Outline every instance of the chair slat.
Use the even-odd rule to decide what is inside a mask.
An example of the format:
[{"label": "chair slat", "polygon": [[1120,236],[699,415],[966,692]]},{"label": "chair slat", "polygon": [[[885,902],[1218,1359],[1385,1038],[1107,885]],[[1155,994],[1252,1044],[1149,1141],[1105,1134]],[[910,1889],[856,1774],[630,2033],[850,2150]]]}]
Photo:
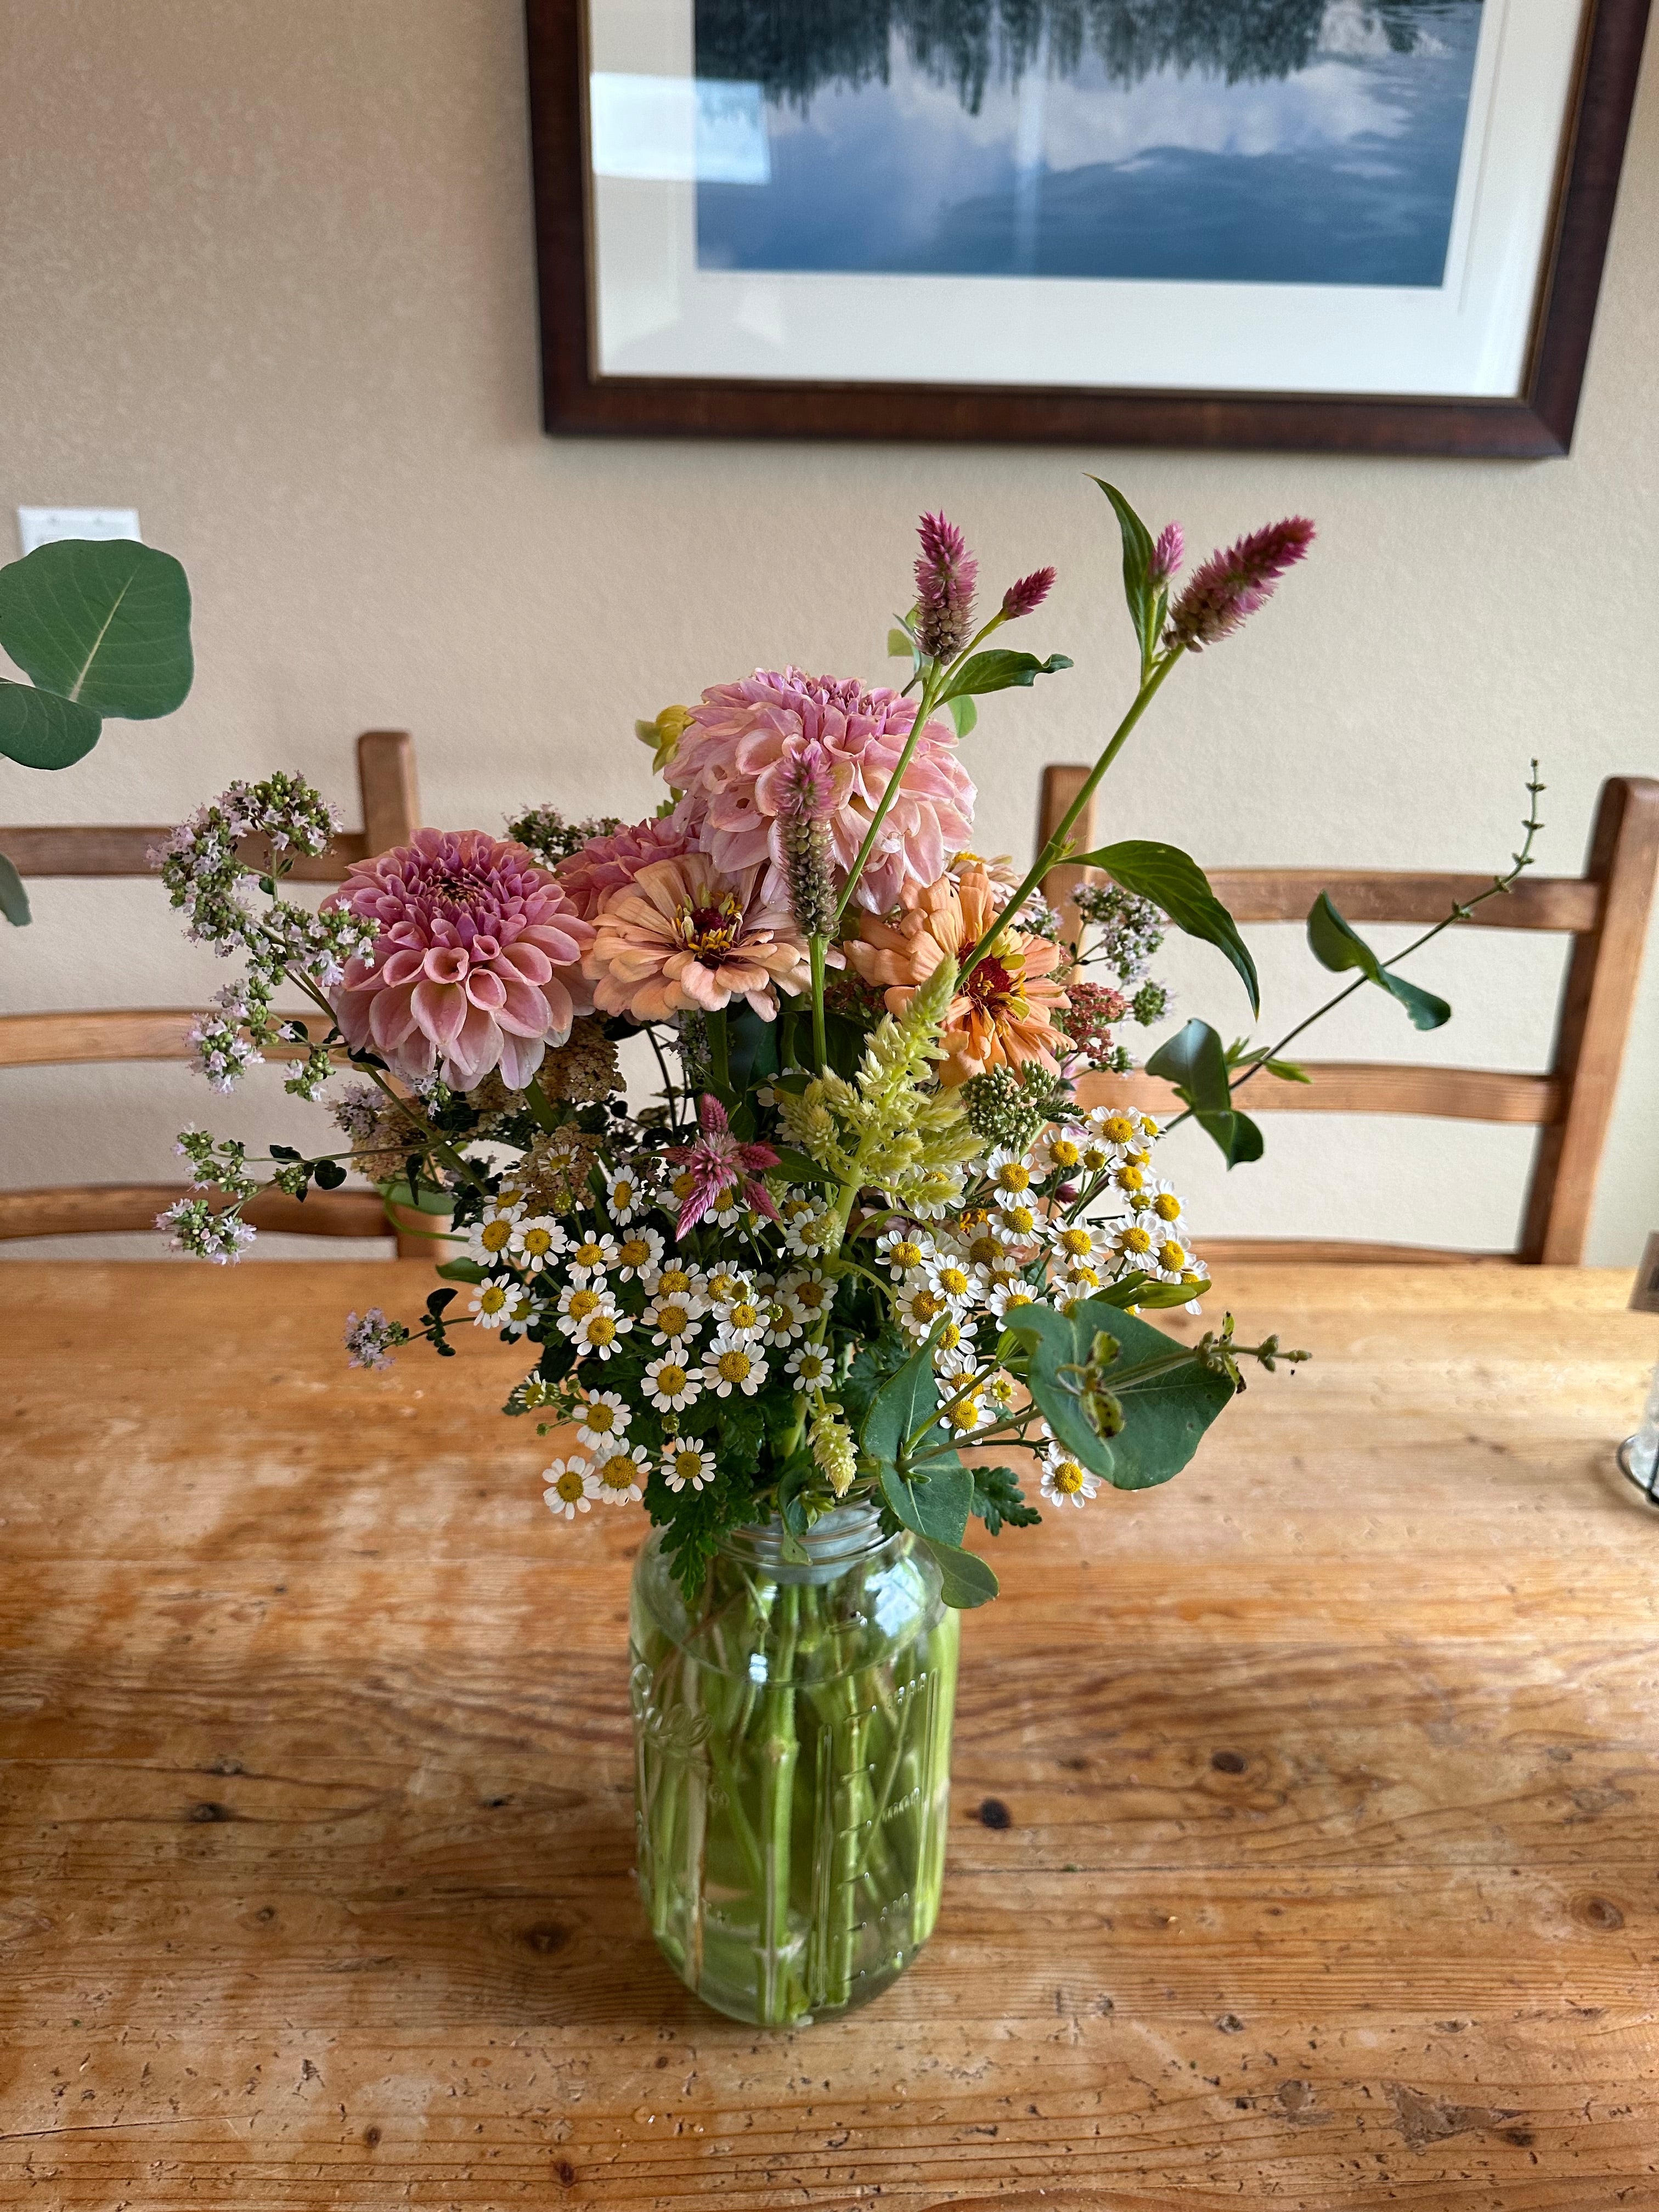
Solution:
[{"label": "chair slat", "polygon": [[1223,1271],[1229,1263],[1274,1261],[1302,1265],[1397,1265],[1462,1267],[1471,1265],[1515,1267],[1522,1264],[1519,1253],[1455,1250],[1439,1248],[1338,1241],[1261,1238],[1204,1238],[1200,1240],[1200,1255],[1224,1294],[1226,1285]]},{"label": "chair slat", "polygon": [[359,777],[364,817],[364,857],[372,857],[409,842],[419,823],[419,800],[412,738],[406,731],[372,731],[363,732],[357,740]]},{"label": "chair slat", "polygon": [[[1253,1078],[1238,1095],[1238,1106],[1252,1115],[1281,1112],[1405,1115],[1537,1126],[1553,1121],[1560,1109],[1561,1087],[1554,1079],[1534,1074],[1394,1063],[1308,1062],[1309,1084],[1300,1085],[1263,1075]],[[1162,1116],[1180,1113],[1182,1105],[1170,1085],[1141,1072],[1124,1076],[1087,1074],[1078,1082],[1077,1095],[1080,1107],[1123,1103]]]},{"label": "chair slat", "polygon": [[[158,1214],[190,1193],[183,1184],[82,1185],[0,1191],[0,1241],[69,1234],[112,1233],[151,1231]],[[280,1192],[265,1192],[245,1208],[246,1218],[259,1228],[331,1237],[388,1237],[392,1233],[380,1198],[372,1192],[312,1192],[302,1203]]]},{"label": "chair slat", "polygon": [[[0,827],[0,848],[25,878],[115,878],[154,876],[148,855],[169,836],[172,825],[130,826],[88,824]],[[352,863],[367,856],[369,848],[362,832],[341,832],[324,855],[297,859],[291,872],[296,880],[339,881]]]},{"label": "chair slat", "polygon": [[[1455,905],[1468,903],[1492,888],[1492,877],[1457,874],[1273,869],[1222,869],[1207,871],[1216,896],[1239,922],[1304,921],[1321,891],[1326,892],[1350,922],[1430,926],[1443,920]],[[1600,884],[1578,878],[1522,878],[1508,893],[1486,899],[1464,926],[1587,934],[1595,928],[1602,903]]]},{"label": "chair slat", "polygon": [[[0,1066],[46,1066],[188,1061],[195,1056],[188,1035],[200,1012],[189,1009],[121,1009],[0,1015]],[[285,1060],[305,1057],[305,1046],[277,1042],[267,1049],[266,1058]],[[289,1010],[276,1018],[319,1023],[321,1018],[315,1011]]]}]

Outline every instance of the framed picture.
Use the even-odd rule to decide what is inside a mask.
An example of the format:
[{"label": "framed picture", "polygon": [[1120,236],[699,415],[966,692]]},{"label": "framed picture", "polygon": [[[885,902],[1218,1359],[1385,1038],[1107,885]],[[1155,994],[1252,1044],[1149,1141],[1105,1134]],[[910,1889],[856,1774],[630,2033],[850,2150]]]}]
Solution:
[{"label": "framed picture", "polygon": [[1570,447],[1650,0],[527,0],[546,421],[550,431],[1273,447],[1536,457]]}]

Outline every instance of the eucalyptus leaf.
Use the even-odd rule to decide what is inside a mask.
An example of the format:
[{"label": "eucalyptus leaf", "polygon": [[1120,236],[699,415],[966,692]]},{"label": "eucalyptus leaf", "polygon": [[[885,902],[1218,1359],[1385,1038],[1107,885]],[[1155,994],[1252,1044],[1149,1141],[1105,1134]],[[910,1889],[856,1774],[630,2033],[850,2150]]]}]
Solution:
[{"label": "eucalyptus leaf", "polygon": [[[1167,1481],[1189,1462],[1205,1431],[1234,1395],[1231,1382],[1191,1359],[1131,1388],[1135,1372],[1182,1349],[1176,1341],[1140,1319],[1098,1300],[1089,1300],[1063,1316],[1042,1305],[1016,1309],[1006,1318],[1005,1328],[1034,1342],[1029,1381],[1033,1398],[1056,1435],[1084,1462],[1120,1489],[1145,1489]],[[1105,1371],[1104,1382],[1121,1397],[1124,1424],[1109,1448],[1089,1429],[1064,1368],[1085,1365],[1096,1333],[1103,1329],[1119,1341],[1119,1358]],[[1079,1426],[1094,1449],[1092,1459],[1079,1448],[1074,1434]],[[1109,1449],[1110,1465],[1099,1465],[1100,1455]]]},{"label": "eucalyptus leaf", "polygon": [[1307,932],[1310,950],[1324,967],[1335,973],[1355,969],[1393,996],[1402,1006],[1415,1028],[1426,1031],[1443,1026],[1451,1017],[1449,1003],[1390,971],[1347,922],[1325,892],[1321,893],[1308,917]]},{"label": "eucalyptus leaf", "polygon": [[866,1455],[878,1462],[897,1462],[903,1455],[908,1439],[936,1413],[939,1403],[937,1381],[933,1364],[933,1340],[930,1336],[876,1392],[863,1425],[860,1445]]},{"label": "eucalyptus leaf", "polygon": [[921,1536],[945,1545],[958,1546],[967,1524],[974,1494],[971,1473],[959,1460],[951,1456],[931,1462],[926,1469],[903,1473],[890,1461],[882,1463],[880,1477],[884,1496],[898,1521]]},{"label": "eucalyptus leaf", "polygon": [[1047,675],[1069,669],[1073,664],[1068,657],[1054,653],[1044,660],[1027,653],[995,648],[973,655],[957,673],[940,696],[941,704],[967,695],[981,695],[1012,687],[1030,687],[1039,675]]},{"label": "eucalyptus leaf", "polygon": [[[25,766],[45,770],[62,769],[79,760],[95,745],[101,732],[101,718],[88,707],[64,699],[50,691],[34,689],[0,678],[0,752]],[[0,569],[0,581],[10,571]]]},{"label": "eucalyptus leaf", "polygon": [[26,890],[15,867],[3,854],[0,854],[0,913],[15,927],[27,926],[31,921],[31,910]]},{"label": "eucalyptus leaf", "polygon": [[1226,907],[1216,897],[1203,870],[1183,850],[1156,841],[1127,841],[1073,857],[1075,865],[1102,868],[1125,890],[1153,902],[1186,933],[1212,944],[1223,952],[1245,984],[1254,1013],[1260,1012],[1260,987],[1255,962]]},{"label": "eucalyptus leaf", "polygon": [[946,1607],[956,1610],[973,1609],[993,1600],[998,1594],[999,1583],[995,1573],[984,1560],[958,1547],[923,1537],[923,1546],[939,1566],[942,1580],[941,1598]]},{"label": "eucalyptus leaf", "polygon": [[132,540],[68,540],[49,544],[0,571],[0,646],[37,685],[102,715],[143,720],[170,714],[182,704],[191,688],[193,669],[190,636],[191,599],[184,569],[173,556]]}]

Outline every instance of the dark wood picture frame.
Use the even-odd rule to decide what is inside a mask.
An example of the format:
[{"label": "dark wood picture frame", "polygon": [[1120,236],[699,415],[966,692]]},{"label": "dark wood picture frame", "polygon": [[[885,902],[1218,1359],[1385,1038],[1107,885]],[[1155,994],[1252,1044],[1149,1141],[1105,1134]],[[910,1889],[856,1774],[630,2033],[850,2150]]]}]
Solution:
[{"label": "dark wood picture frame", "polygon": [[1432,398],[1091,389],[594,377],[592,367],[582,0],[526,0],[545,427],[550,433],[982,442],[1321,451],[1531,459],[1564,455],[1571,448],[1651,0],[1595,0],[1586,22],[1535,318],[1524,396],[1515,399]]}]

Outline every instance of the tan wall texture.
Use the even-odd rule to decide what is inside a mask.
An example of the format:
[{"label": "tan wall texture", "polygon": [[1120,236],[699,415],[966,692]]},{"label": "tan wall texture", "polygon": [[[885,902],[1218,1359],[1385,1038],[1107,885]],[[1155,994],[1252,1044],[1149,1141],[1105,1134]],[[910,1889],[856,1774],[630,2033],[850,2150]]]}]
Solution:
[{"label": "tan wall texture", "polygon": [[[417,733],[429,819],[495,827],[521,801],[642,812],[654,799],[632,719],[763,660],[878,675],[888,614],[903,596],[914,516],[939,504],[969,530],[993,579],[1055,561],[1061,582],[1028,642],[1073,655],[1073,674],[990,704],[969,749],[990,850],[1028,847],[1041,763],[1088,756],[1133,680],[1108,515],[1085,470],[1115,475],[1154,524],[1178,514],[1199,548],[1293,507],[1319,519],[1317,556],[1244,636],[1180,672],[1110,786],[1112,833],[1169,836],[1210,861],[1494,867],[1514,845],[1528,757],[1545,764],[1547,869],[1577,869],[1597,785],[1610,770],[1659,770],[1653,605],[1659,461],[1651,367],[1659,351],[1659,52],[1646,69],[1574,456],[1536,465],[1286,456],[550,441],[539,432],[524,62],[516,0],[0,0],[0,503],[136,504],[148,538],[185,560],[196,592],[197,688],[173,721],[111,727],[96,754],[56,779],[0,763],[0,820],[173,819],[237,775],[294,765],[349,800],[349,738],[362,726],[407,724]],[[1512,1239],[1530,1139],[1465,1125],[1279,1117],[1263,1165],[1225,1176],[1182,1132],[1167,1164],[1216,1232],[1327,1233],[1498,1246]],[[276,1135],[316,1126],[267,1070],[228,1113],[181,1069],[14,1073],[0,1103],[0,1182],[167,1176],[184,1119]],[[155,887],[44,884],[33,930],[0,941],[0,992],[8,1008],[183,1001],[223,979],[209,957],[183,945]],[[1448,1030],[1420,1041],[1379,994],[1329,1024],[1320,1052],[1527,1066],[1543,1058],[1559,970],[1559,945],[1468,933],[1415,971],[1457,1006]],[[1592,1257],[1626,1262],[1659,1214],[1659,957],[1651,954],[1595,1219]],[[1318,978],[1294,930],[1256,932],[1275,1026],[1313,1003]],[[1239,1029],[1248,1010],[1216,956],[1185,947],[1170,962],[1182,1008]]]}]

